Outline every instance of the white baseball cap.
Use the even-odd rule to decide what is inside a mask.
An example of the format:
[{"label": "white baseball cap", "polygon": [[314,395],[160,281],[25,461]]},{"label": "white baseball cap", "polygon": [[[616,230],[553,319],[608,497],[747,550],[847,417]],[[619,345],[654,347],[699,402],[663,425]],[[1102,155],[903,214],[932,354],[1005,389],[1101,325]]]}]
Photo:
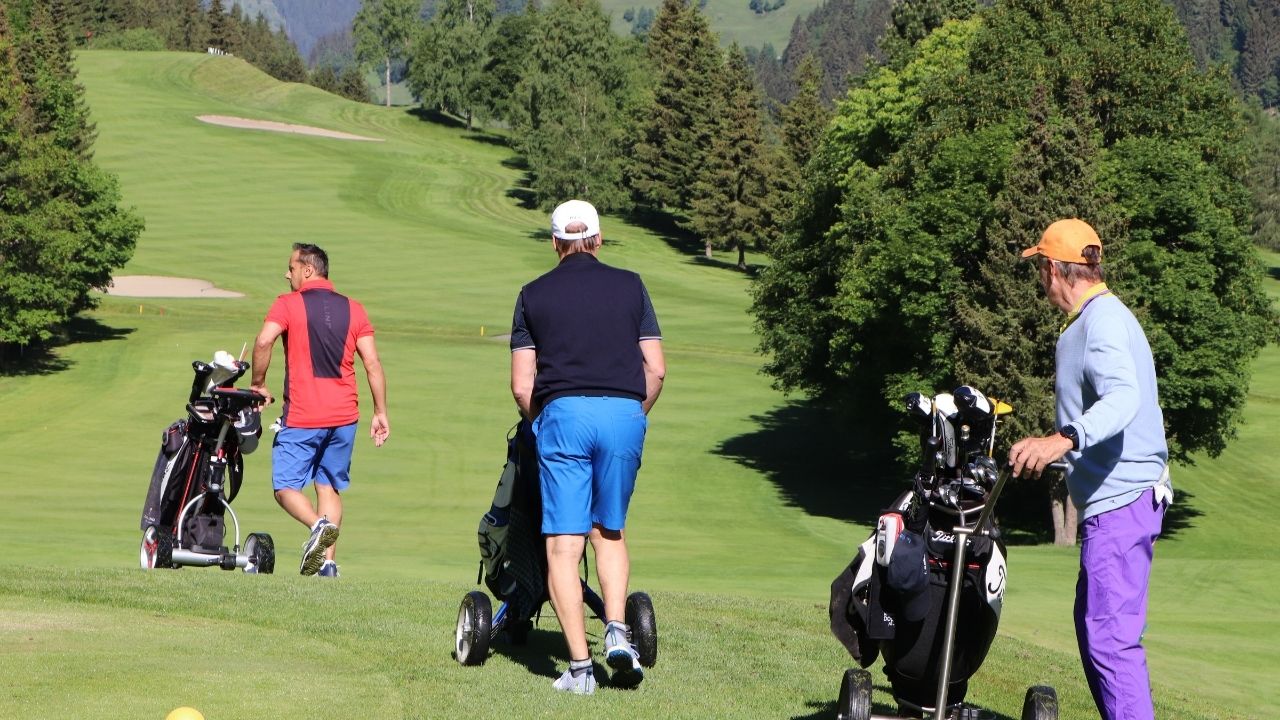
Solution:
[{"label": "white baseball cap", "polygon": [[[600,234],[600,221],[596,210],[590,203],[580,200],[569,200],[556,207],[551,216],[551,230],[553,237],[562,240],[581,240]],[[565,228],[576,222],[585,224],[586,228],[580,232],[568,232]]]}]

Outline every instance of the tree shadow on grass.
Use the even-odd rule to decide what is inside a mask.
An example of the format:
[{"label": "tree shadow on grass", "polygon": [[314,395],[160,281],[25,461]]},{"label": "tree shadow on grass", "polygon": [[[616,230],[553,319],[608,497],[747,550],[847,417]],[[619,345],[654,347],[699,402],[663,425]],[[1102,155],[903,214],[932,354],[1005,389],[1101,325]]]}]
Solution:
[{"label": "tree shadow on grass", "polygon": [[458,129],[466,129],[464,121],[451,115],[442,112],[437,109],[430,109],[419,105],[408,109],[408,114],[422,121],[446,127]]},{"label": "tree shadow on grass", "polygon": [[716,452],[764,475],[776,486],[787,503],[811,515],[873,525],[882,510],[906,485],[895,475],[893,463],[883,454],[869,451],[858,442],[858,431],[849,427],[848,420],[821,404],[806,400],[797,400],[751,418],[757,429],[722,442]]},{"label": "tree shadow on grass", "polygon": [[[812,400],[796,400],[752,418],[756,429],[722,442],[714,452],[762,474],[776,486],[786,503],[811,515],[873,526],[883,509],[908,487],[908,475],[896,462],[891,448],[867,447],[867,439],[883,437],[883,429],[858,428],[847,416]],[[1045,485],[1029,482],[1008,483],[998,502],[997,514],[1007,545],[1036,545],[1052,543],[1054,537]],[[1194,495],[1178,489],[1175,503],[1166,510],[1163,537],[1172,537],[1192,527],[1203,512],[1194,506]]]},{"label": "tree shadow on grass", "polygon": [[642,206],[638,206],[623,215],[624,220],[630,224],[644,229],[656,235],[681,255],[699,256],[703,250],[703,243],[693,233],[679,225],[676,217],[669,213]]},{"label": "tree shadow on grass", "polygon": [[0,376],[20,376],[47,375],[67,370],[74,364],[58,353],[59,348],[77,344],[103,342],[123,339],[134,332],[134,328],[119,328],[106,325],[93,318],[75,317],[62,326],[55,337],[47,343],[23,347],[0,345]]},{"label": "tree shadow on grass", "polygon": [[1170,538],[1176,536],[1180,531],[1192,529],[1195,525],[1195,519],[1204,515],[1203,511],[1194,507],[1193,502],[1195,495],[1184,490],[1178,489],[1175,484],[1174,503],[1166,508],[1161,534],[1161,538]]}]

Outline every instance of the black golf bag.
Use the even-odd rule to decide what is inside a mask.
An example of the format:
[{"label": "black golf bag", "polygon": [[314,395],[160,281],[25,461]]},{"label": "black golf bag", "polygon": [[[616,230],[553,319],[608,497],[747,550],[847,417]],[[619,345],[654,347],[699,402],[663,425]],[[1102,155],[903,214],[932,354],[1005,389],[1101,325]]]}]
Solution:
[{"label": "black golf bag", "polygon": [[[971,526],[977,523],[998,478],[991,454],[998,411],[982,394],[967,386],[931,399],[917,393],[907,397],[908,411],[923,423],[921,431],[923,462],[911,488],[886,509],[877,529],[860,547],[851,564],[832,582],[829,609],[831,630],[864,669],[882,655],[895,698],[903,709],[915,713],[934,704],[939,682],[940,661],[944,643],[947,598],[952,576],[957,525]],[[991,517],[991,536],[969,535],[959,603],[947,699],[948,708],[964,701],[969,679],[982,665],[997,630],[1006,580],[1006,551]]]},{"label": "black golf bag", "polygon": [[[194,378],[184,418],[176,421],[163,431],[139,526],[144,532],[141,560],[143,568],[166,567],[187,564],[218,564],[236,566],[235,550],[229,553],[224,545],[227,513],[243,482],[243,456],[255,450],[261,434],[260,414],[255,405],[263,399],[259,394],[233,388],[234,382],[248,370],[248,363],[237,361],[228,356],[216,358],[214,363],[193,362]],[[268,535],[250,535],[248,546],[271,542]],[[250,562],[250,571],[260,571]]]},{"label": "black golf bag", "polygon": [[[542,506],[537,447],[531,424],[523,418],[508,436],[506,462],[489,511],[482,516],[478,529],[481,563],[477,583],[482,577],[489,591],[503,603],[495,612],[488,594],[480,590],[468,591],[459,607],[454,646],[454,657],[462,666],[482,665],[488,657],[490,641],[503,632],[514,646],[524,644],[535,618],[549,599],[547,583],[547,560],[542,525]],[[645,592],[632,592],[627,596],[623,619],[628,627],[642,667],[653,667],[657,657],[657,625],[652,601]],[[605,621],[605,603],[584,578],[581,582],[584,604],[601,622]]]},{"label": "black golf bag", "polygon": [[478,529],[478,539],[481,555],[481,570],[486,586],[497,599],[507,603],[511,621],[521,623],[532,618],[547,598],[547,564],[541,527],[542,512],[536,444],[530,423],[522,418],[508,438],[507,461],[498,483],[490,510],[482,516]]}]

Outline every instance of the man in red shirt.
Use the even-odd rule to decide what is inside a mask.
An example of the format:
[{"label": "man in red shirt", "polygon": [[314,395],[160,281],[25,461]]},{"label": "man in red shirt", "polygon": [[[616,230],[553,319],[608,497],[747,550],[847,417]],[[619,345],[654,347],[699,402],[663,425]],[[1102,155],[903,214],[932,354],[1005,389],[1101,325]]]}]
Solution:
[{"label": "man in red shirt", "polygon": [[[294,243],[286,277],[293,291],[277,297],[255,342],[251,388],[273,401],[265,383],[276,338],[284,336],[286,368],[283,413],[273,447],[273,486],[277,502],[293,517],[312,530],[303,548],[301,575],[338,576],[334,550],[342,515],[341,492],[348,486],[351,455],[359,413],[353,357],[358,353],[363,363],[375,407],[369,435],[379,448],[389,436],[385,394],[385,378],[377,355],[373,328],[361,303],[337,293],[328,278],[328,255],[316,245]],[[301,490],[314,481],[316,506]]]}]

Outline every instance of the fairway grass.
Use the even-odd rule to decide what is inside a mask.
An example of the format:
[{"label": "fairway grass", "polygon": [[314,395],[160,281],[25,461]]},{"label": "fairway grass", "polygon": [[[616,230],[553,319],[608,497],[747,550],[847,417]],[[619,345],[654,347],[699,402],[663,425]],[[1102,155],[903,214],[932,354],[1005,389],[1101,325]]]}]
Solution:
[{"label": "fairway grass", "polygon": [[[0,379],[0,570],[1,718],[161,718],[173,707],[192,704],[210,718],[434,718],[438,717],[829,718],[847,656],[826,628],[827,589],[898,485],[865,492],[867,470],[848,461],[855,441],[814,423],[760,374],[744,276],[685,254],[649,231],[605,217],[603,260],[643,274],[663,326],[670,376],[653,415],[629,526],[634,588],[652,592],[659,616],[660,660],[638,692],[603,690],[594,699],[556,697],[548,686],[564,654],[550,610],[527,649],[499,652],[482,668],[460,668],[450,656],[457,605],[477,576],[476,526],[501,471],[507,430],[514,422],[505,334],[518,287],[553,265],[545,214],[520,206],[511,152],[492,138],[421,121],[404,111],[346,102],[309,87],[277,83],[237,60],[178,53],[85,52],[79,65],[98,130],[97,161],[119,176],[124,196],[148,221],[134,258],[121,274],[191,276],[246,295],[240,299],[104,299],[101,308],[73,324],[67,344]],[[277,575],[256,577],[205,569],[145,573],[136,569],[140,508],[162,428],[182,414],[193,361],[250,342],[283,281],[290,242],[315,242],[329,251],[336,288],[366,303],[388,377],[392,439],[379,450],[360,437],[338,555],[344,576],[334,583],[296,576],[304,530],[276,507],[269,490],[269,453],[248,455],[245,488],[235,504],[243,532],[270,532],[278,549]],[[1274,428],[1280,425],[1280,352],[1270,346],[1259,359],[1240,436],[1221,457],[1174,470],[1183,526],[1157,545],[1148,636],[1160,718],[1280,718],[1277,559],[1271,546]],[[1077,554],[1073,548],[1010,547],[1010,583],[1000,635],[969,699],[1015,718],[1027,685],[1057,686],[1066,719],[1091,716],[1070,620]],[[207,113],[321,127],[385,140],[362,143],[209,126],[195,119]],[[892,710],[883,676],[876,674],[878,712]],[[268,383],[279,391],[283,361],[278,350]]]}]

